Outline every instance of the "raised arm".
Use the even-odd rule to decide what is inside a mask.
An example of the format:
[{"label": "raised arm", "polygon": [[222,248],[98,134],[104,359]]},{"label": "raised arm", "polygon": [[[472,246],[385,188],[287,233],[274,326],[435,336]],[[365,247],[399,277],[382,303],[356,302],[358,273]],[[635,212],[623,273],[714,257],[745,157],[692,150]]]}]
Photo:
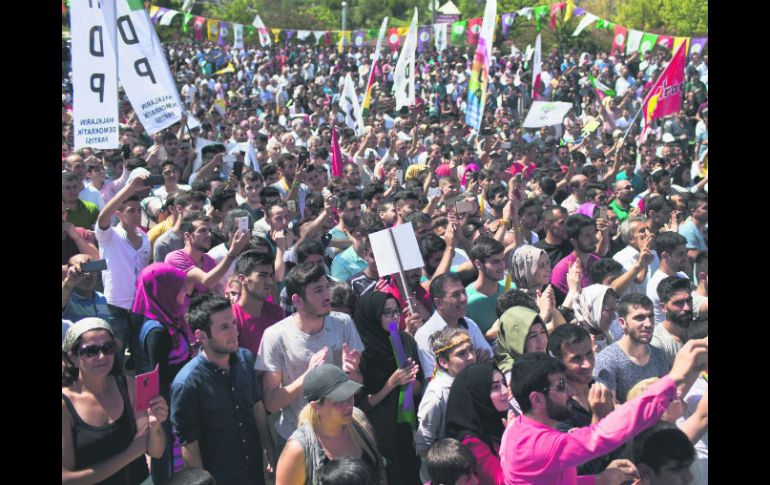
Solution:
[{"label": "raised arm", "polygon": [[135,177],[131,180],[130,184],[125,185],[104,207],[97,218],[97,227],[103,231],[109,229],[111,225],[111,219],[113,215],[120,207],[126,199],[145,188],[144,181],[150,176],[146,174],[142,174]]}]

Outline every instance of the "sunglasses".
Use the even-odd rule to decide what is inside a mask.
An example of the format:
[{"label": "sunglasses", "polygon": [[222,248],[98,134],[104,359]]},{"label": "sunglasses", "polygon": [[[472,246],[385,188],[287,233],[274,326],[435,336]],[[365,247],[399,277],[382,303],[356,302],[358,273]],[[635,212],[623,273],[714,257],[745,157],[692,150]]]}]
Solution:
[{"label": "sunglasses", "polygon": [[562,377],[557,384],[551,384],[543,389],[543,393],[547,393],[551,390],[554,390],[558,392],[565,392],[567,387],[567,385],[566,380]]},{"label": "sunglasses", "polygon": [[117,345],[115,341],[108,341],[101,345],[93,345],[80,348],[77,353],[82,356],[86,358],[92,358],[97,356],[100,352],[107,356],[113,355],[116,351]]}]

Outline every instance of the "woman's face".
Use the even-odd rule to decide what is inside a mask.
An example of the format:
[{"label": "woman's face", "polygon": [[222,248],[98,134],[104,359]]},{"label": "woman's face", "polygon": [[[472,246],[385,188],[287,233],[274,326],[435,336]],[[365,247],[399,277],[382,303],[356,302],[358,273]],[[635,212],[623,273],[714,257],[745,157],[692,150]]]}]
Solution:
[{"label": "woman's face", "polygon": [[547,337],[547,331],[541,322],[536,322],[531,325],[525,341],[525,353],[542,352],[546,352],[548,340]]},{"label": "woman's face", "polygon": [[81,373],[96,376],[106,377],[112,369],[114,362],[117,343],[109,332],[105,330],[99,329],[86,332],[80,337],[80,343],[77,348],[73,360]]},{"label": "woman's face", "polygon": [[677,420],[684,415],[686,408],[686,404],[681,398],[677,397],[670,402],[665,411],[661,417],[661,420],[671,423],[676,423]]},{"label": "woman's face", "polygon": [[389,331],[389,324],[394,321],[398,323],[400,316],[400,310],[399,306],[397,302],[394,298],[388,298],[386,301],[381,314],[380,315],[380,320],[381,326],[385,331]]},{"label": "woman's face", "polygon": [[599,323],[602,330],[606,332],[609,328],[612,322],[617,316],[616,312],[617,298],[615,295],[609,293],[605,296],[603,304],[601,315],[601,319]]},{"label": "woman's face", "polygon": [[549,283],[551,278],[551,265],[547,255],[544,251],[540,256],[538,260],[537,267],[534,277],[534,283],[536,287],[540,287]]},{"label": "woman's face", "polygon": [[499,370],[494,370],[493,373],[492,383],[490,391],[490,398],[496,410],[500,412],[506,412],[509,408],[509,394],[507,385],[503,375]]},{"label": "woman's face", "polygon": [[331,425],[335,425],[343,426],[351,423],[354,404],[354,396],[351,396],[350,398],[344,401],[340,402],[333,401],[328,399],[324,400],[322,404],[318,406],[317,411],[319,419]]}]

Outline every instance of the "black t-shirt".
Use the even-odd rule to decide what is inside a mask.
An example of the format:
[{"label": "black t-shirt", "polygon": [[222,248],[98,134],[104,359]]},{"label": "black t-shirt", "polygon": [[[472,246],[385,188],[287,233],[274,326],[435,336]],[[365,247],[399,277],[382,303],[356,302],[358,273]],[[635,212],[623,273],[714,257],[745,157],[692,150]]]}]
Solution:
[{"label": "black t-shirt", "polygon": [[545,239],[542,239],[533,246],[545,250],[548,255],[552,268],[562,259],[572,252],[573,248],[569,240],[563,241],[560,245],[556,246],[550,244],[545,241]]},{"label": "black t-shirt", "polygon": [[211,244],[210,248],[214,248],[219,245],[227,242],[227,238],[224,235],[217,227],[211,229]]}]

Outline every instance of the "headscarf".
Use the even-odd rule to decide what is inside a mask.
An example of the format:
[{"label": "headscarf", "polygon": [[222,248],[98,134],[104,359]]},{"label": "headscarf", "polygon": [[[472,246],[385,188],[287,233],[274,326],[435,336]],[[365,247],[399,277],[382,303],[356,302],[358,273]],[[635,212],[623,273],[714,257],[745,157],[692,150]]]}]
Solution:
[{"label": "headscarf", "polygon": [[613,340],[609,331],[602,330],[600,326],[601,316],[604,300],[610,286],[599,284],[592,284],[582,289],[581,293],[575,297],[573,304],[573,309],[576,323],[581,325],[587,330],[590,328],[601,331],[605,338],[606,345],[612,344]]},{"label": "headscarf", "polygon": [[[185,286],[185,273],[172,265],[161,262],[157,262],[145,267],[138,276],[136,286],[136,294],[132,310],[136,314],[161,323],[168,332],[172,340],[172,349],[169,361],[173,363],[186,360],[190,351],[188,343],[193,341],[191,331],[184,317],[188,302],[185,297],[185,304],[180,305],[176,298]],[[182,332],[187,337],[186,342],[182,337]]]},{"label": "headscarf", "polygon": [[512,276],[512,280],[518,289],[534,291],[539,288],[534,288],[534,275],[536,274],[540,257],[545,254],[547,258],[547,254],[543,249],[537,248],[531,245],[524,245],[513,252],[512,258],[508,268]]},{"label": "headscarf", "polygon": [[542,319],[536,311],[524,306],[514,306],[505,311],[500,318],[500,322],[498,334],[498,343],[495,349],[496,359],[501,370],[505,373],[510,371],[516,359],[521,357],[525,353],[526,337],[532,325],[536,322],[542,323]]},{"label": "headscarf", "polygon": [[424,171],[428,169],[427,165],[423,164],[411,164],[407,169],[404,176],[404,180],[406,181],[414,179],[417,179],[420,174]]},{"label": "headscarf", "polygon": [[435,173],[437,177],[447,177],[451,175],[451,171],[450,167],[448,163],[445,163],[440,165],[435,169]]},{"label": "headscarf", "polygon": [[575,214],[581,214],[586,216],[594,220],[594,211],[597,205],[596,203],[592,202],[586,202],[579,206]]},{"label": "headscarf", "polygon": [[389,298],[396,299],[389,294],[377,291],[370,291],[361,296],[356,305],[353,315],[354,322],[365,348],[361,357],[360,368],[364,381],[364,387],[367,394],[374,394],[382,388],[394,371],[398,368],[393,350],[390,343],[389,332],[382,328],[380,317],[386,302]]},{"label": "headscarf", "polygon": [[504,428],[502,420],[507,416],[507,412],[501,412],[496,409],[490,398],[490,392],[493,380],[493,374],[495,370],[500,370],[493,361],[489,360],[484,362],[470,365],[464,369],[454,378],[449,395],[446,414],[446,436],[462,441],[465,436],[471,435],[486,443],[492,452],[495,452],[494,443],[500,444]]}]

